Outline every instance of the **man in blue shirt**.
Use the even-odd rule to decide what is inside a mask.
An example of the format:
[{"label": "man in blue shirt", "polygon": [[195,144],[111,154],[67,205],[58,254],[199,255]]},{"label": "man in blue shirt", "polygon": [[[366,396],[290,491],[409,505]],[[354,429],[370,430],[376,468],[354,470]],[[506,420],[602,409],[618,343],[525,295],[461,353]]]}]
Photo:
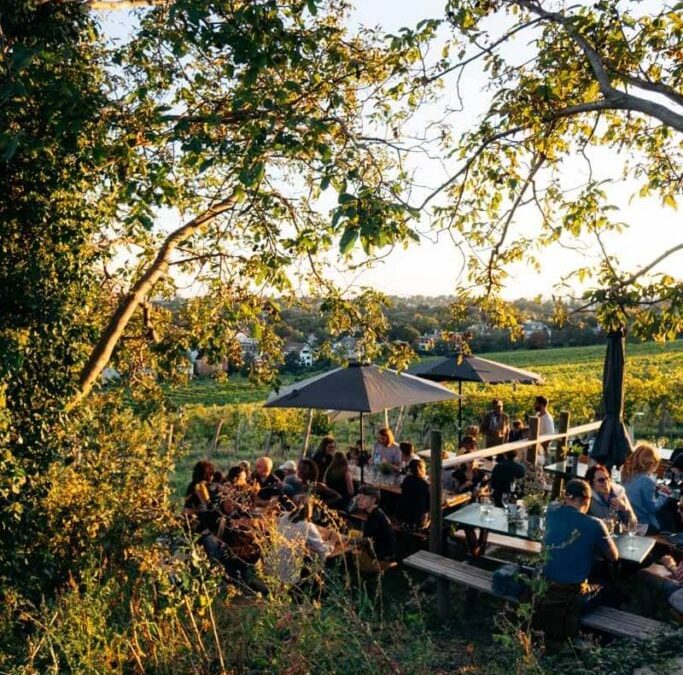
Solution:
[{"label": "man in blue shirt", "polygon": [[601,556],[611,561],[618,560],[618,550],[601,521],[586,514],[590,506],[591,492],[589,484],[583,480],[575,479],[567,482],[563,504],[549,508],[546,517],[544,548],[546,559],[543,574],[548,583],[548,587],[540,602],[535,618],[536,625],[545,632],[547,638],[558,640],[578,634],[580,609],[591,590],[587,582],[595,557]]}]

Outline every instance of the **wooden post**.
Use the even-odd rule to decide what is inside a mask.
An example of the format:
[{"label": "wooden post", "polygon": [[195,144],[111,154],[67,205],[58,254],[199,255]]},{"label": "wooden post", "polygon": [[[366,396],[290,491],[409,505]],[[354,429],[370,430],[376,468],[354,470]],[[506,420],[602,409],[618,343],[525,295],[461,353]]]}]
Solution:
[{"label": "wooden post", "polygon": [[[570,416],[570,411],[561,411],[558,422],[558,433],[564,434],[563,438],[558,441],[555,456],[555,461],[560,462],[564,460],[566,456],[567,447],[569,438],[567,433],[569,428]],[[556,475],[554,479],[551,494],[551,499],[556,500],[562,492],[564,480],[562,476]]]},{"label": "wooden post", "polygon": [[213,456],[217,449],[221,431],[224,423],[224,419],[220,419],[217,425],[212,442],[210,447],[209,454],[209,459]]},{"label": "wooden post", "polygon": [[[535,441],[539,438],[539,419],[536,417],[529,417],[529,429],[528,440]],[[528,447],[526,454],[526,460],[531,466],[535,466],[537,453],[540,444],[536,443]]]},{"label": "wooden post", "polygon": [[[442,498],[442,435],[440,431],[431,431],[430,490],[430,552],[441,555],[443,547],[442,531],[443,523]],[[449,583],[442,579],[436,579],[437,613],[440,619],[447,619],[449,612]]]}]

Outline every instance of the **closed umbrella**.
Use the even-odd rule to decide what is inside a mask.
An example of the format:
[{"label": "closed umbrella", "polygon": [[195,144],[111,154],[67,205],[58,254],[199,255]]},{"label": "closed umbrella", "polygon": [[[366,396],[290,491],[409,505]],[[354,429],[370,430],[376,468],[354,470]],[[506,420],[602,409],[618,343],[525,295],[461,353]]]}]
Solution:
[{"label": "closed umbrella", "polygon": [[[458,354],[423,364],[419,364],[409,369],[409,373],[425,379],[439,382],[444,381],[458,381],[458,394],[462,395],[462,382],[466,381],[490,384],[513,383],[530,384],[540,384],[543,380],[541,376],[535,373],[469,354],[459,353]],[[462,398],[460,398],[458,409],[458,433],[461,438],[462,422]]]},{"label": "closed umbrella", "polygon": [[604,416],[593,447],[591,455],[594,460],[602,463],[610,469],[614,466],[621,466],[632,450],[632,443],[625,426],[623,417],[624,413],[624,381],[625,359],[625,332],[623,328],[609,334],[603,372],[603,386],[602,403],[604,411]]},{"label": "closed umbrella", "polygon": [[405,405],[435,402],[459,398],[456,394],[444,386],[426,381],[417,377],[372,365],[352,364],[346,367],[341,367],[288,386],[278,393],[271,396],[264,405],[270,407],[310,408],[327,410],[356,412],[360,414],[360,429],[361,447],[363,442],[363,414],[380,412],[387,409]]}]

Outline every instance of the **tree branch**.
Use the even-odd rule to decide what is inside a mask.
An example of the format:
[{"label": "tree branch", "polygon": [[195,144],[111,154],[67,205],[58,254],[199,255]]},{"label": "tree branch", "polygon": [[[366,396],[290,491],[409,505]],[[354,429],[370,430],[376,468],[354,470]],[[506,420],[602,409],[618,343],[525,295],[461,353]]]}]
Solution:
[{"label": "tree branch", "polygon": [[216,217],[232,208],[237,202],[236,196],[233,194],[216,204],[168,235],[154,260],[122,300],[96,343],[80,376],[78,391],[67,407],[71,409],[77,405],[86,397],[109,360],[118,341],[136,309],[145,299],[156,283],[168,270],[171,256],[175,249]]},{"label": "tree branch", "polygon": [[563,14],[546,10],[533,0],[507,0],[509,4],[515,4],[538,16],[563,27],[568,36],[574,41],[584,54],[597,81],[609,109],[622,110],[628,110],[641,113],[659,120],[666,125],[683,133],[683,115],[677,113],[663,105],[622,91],[613,87],[604,62],[600,55],[580,33],[576,31],[570,20]]}]

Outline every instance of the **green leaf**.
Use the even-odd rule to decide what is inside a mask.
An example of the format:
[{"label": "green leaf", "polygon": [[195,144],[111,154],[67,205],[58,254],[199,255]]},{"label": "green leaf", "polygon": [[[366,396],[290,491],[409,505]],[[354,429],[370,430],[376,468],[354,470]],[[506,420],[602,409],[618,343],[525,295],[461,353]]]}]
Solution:
[{"label": "green leaf", "polygon": [[358,238],[358,230],[355,228],[351,229],[346,229],[343,234],[340,241],[340,250],[343,255],[348,255],[353,247]]}]

